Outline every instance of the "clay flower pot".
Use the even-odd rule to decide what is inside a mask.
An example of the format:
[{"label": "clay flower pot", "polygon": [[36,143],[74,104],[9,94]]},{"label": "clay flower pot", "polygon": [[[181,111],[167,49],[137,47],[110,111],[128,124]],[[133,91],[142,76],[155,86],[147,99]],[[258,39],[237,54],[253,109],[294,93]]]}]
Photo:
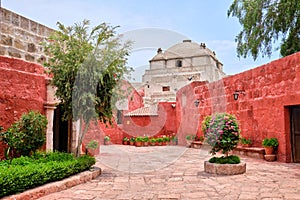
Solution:
[{"label": "clay flower pot", "polygon": [[274,147],[264,147],[265,149],[265,153],[266,155],[270,155],[273,154],[274,149],[272,148]]}]

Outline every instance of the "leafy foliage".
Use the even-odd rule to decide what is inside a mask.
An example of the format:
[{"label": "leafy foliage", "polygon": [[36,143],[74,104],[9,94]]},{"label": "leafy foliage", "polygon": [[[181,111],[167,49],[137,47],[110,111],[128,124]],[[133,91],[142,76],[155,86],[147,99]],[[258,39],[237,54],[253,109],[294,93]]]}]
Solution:
[{"label": "leafy foliage", "polygon": [[49,73],[53,75],[52,84],[57,87],[56,95],[61,101],[64,112],[64,118],[77,120],[82,116],[85,122],[95,117],[95,109],[96,107],[97,116],[101,121],[105,122],[111,118],[111,99],[113,90],[117,85],[119,80],[131,71],[126,67],[127,57],[129,54],[129,42],[122,45],[119,38],[115,36],[115,29],[118,27],[111,27],[104,23],[92,28],[90,33],[89,21],[85,20],[81,24],[77,24],[67,27],[58,22],[59,31],[53,33],[49,38],[49,43],[44,43],[45,51],[51,56],[48,62],[44,65],[49,69]]},{"label": "leafy foliage", "polygon": [[[103,23],[91,29],[88,20],[84,20],[81,24],[77,24],[67,27],[60,23],[58,23],[59,30],[51,35],[48,43],[44,43],[45,50],[50,56],[49,62],[44,65],[49,69],[49,73],[53,75],[52,84],[57,88],[56,95],[61,101],[64,115],[64,119],[80,120],[81,127],[77,147],[77,154],[83,138],[89,127],[90,121],[95,120],[106,123],[107,122],[112,123],[112,106],[117,99],[116,97],[123,90],[120,90],[121,80],[131,73],[131,69],[126,66],[130,43],[129,42],[121,43],[120,38],[116,36],[116,28]],[[85,121],[85,126],[82,125]]]},{"label": "leafy foliage", "polygon": [[262,141],[262,145],[265,147],[277,147],[279,145],[278,140],[277,138],[266,138]]},{"label": "leafy foliage", "polygon": [[0,132],[0,137],[3,142],[8,145],[9,149],[13,150],[17,154],[25,156],[29,156],[31,152],[35,153],[37,149],[39,149],[44,144],[46,140],[46,135],[45,137],[46,132],[47,120],[45,116],[39,113],[34,111],[30,111],[29,113],[24,113],[21,117],[21,119],[15,122],[8,130],[4,132]]},{"label": "leafy foliage", "polygon": [[98,141],[94,140],[92,140],[87,144],[86,148],[90,149],[94,149],[98,148]]},{"label": "leafy foliage", "polygon": [[240,163],[240,159],[239,157],[234,155],[230,155],[230,156],[223,157],[225,156],[219,157],[213,157],[209,159],[210,164],[211,163],[222,164],[238,164]]},{"label": "leafy foliage", "polygon": [[[214,155],[217,152],[222,151],[222,153],[227,155],[229,151],[230,151],[236,147],[239,141],[240,134],[238,133],[240,132],[238,122],[235,116],[227,113],[218,113],[211,117],[211,118],[209,122],[209,126],[204,126],[203,130],[205,135],[206,142],[212,147],[211,153]],[[206,118],[203,123],[205,123]]]},{"label": "leafy foliage", "polygon": [[210,125],[210,123],[212,116],[208,115],[210,116],[206,116],[202,122],[202,131],[204,134],[209,127]]},{"label": "leafy foliage", "polygon": [[299,0],[234,0],[228,11],[228,16],[237,17],[243,29],[236,37],[237,45],[237,52],[239,57],[246,57],[250,54],[253,56],[254,60],[259,56],[259,52],[263,55],[271,56],[273,50],[272,46],[277,40],[282,39],[280,52],[283,57],[294,53],[300,51],[300,5]]},{"label": "leafy foliage", "polygon": [[72,175],[88,169],[95,164],[95,158],[88,156],[83,156],[75,159],[71,154],[61,153],[56,152],[52,153],[39,153],[32,157],[22,157],[14,159],[11,164],[7,161],[0,161],[0,198],[9,195],[17,193],[51,182],[63,179]]},{"label": "leafy foliage", "polygon": [[252,144],[252,140],[250,138],[246,139],[248,138],[241,138],[241,144]]}]

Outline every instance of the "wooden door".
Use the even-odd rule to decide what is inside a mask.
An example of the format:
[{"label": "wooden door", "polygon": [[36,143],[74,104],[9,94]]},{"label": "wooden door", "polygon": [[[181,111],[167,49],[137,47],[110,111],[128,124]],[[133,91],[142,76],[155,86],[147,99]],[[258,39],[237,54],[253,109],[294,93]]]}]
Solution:
[{"label": "wooden door", "polygon": [[291,110],[291,137],[292,147],[293,161],[296,162],[300,162],[300,107],[298,106],[296,107],[292,107]]},{"label": "wooden door", "polygon": [[53,150],[64,152],[69,152],[70,147],[69,149],[70,127],[70,123],[67,121],[63,121],[62,118],[62,110],[60,105],[59,104],[55,110],[54,115],[53,134]]}]

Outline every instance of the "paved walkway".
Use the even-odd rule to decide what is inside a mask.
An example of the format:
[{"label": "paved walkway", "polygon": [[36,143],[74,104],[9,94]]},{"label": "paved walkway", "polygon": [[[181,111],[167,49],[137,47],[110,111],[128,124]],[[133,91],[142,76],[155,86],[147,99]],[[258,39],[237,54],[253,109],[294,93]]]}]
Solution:
[{"label": "paved walkway", "polygon": [[291,164],[274,162],[270,163],[262,160],[242,157],[242,161],[247,162],[247,172],[241,175],[227,176],[220,176],[208,174],[204,172],[203,162],[209,158],[208,151],[201,149],[189,149],[182,147],[169,146],[167,147],[139,147],[139,148],[127,146],[104,146],[101,150],[101,155],[96,165],[102,168],[103,172],[101,176],[87,183],[79,185],[69,189],[40,198],[43,200],[78,200],[82,199],[89,200],[104,200],[121,199],[125,200],[132,199],[136,200],[141,199],[153,199],[157,200],[170,199],[185,199],[189,200],[198,199],[261,199],[300,199],[300,164]]}]

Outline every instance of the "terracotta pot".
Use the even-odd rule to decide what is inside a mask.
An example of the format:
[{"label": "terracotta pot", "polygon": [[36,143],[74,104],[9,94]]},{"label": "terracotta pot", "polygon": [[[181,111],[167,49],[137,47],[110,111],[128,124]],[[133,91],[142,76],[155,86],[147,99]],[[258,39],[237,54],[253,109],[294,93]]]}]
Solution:
[{"label": "terracotta pot", "polygon": [[273,149],[274,151],[273,147],[264,147],[265,149],[265,153],[266,155],[270,155],[273,154]]},{"label": "terracotta pot", "polygon": [[142,142],[136,141],[135,143],[136,147],[141,147],[142,146]]},{"label": "terracotta pot", "polygon": [[149,142],[144,142],[144,146],[149,146]]},{"label": "terracotta pot", "polygon": [[131,140],[130,145],[132,145],[133,146],[135,142],[132,142]]}]

